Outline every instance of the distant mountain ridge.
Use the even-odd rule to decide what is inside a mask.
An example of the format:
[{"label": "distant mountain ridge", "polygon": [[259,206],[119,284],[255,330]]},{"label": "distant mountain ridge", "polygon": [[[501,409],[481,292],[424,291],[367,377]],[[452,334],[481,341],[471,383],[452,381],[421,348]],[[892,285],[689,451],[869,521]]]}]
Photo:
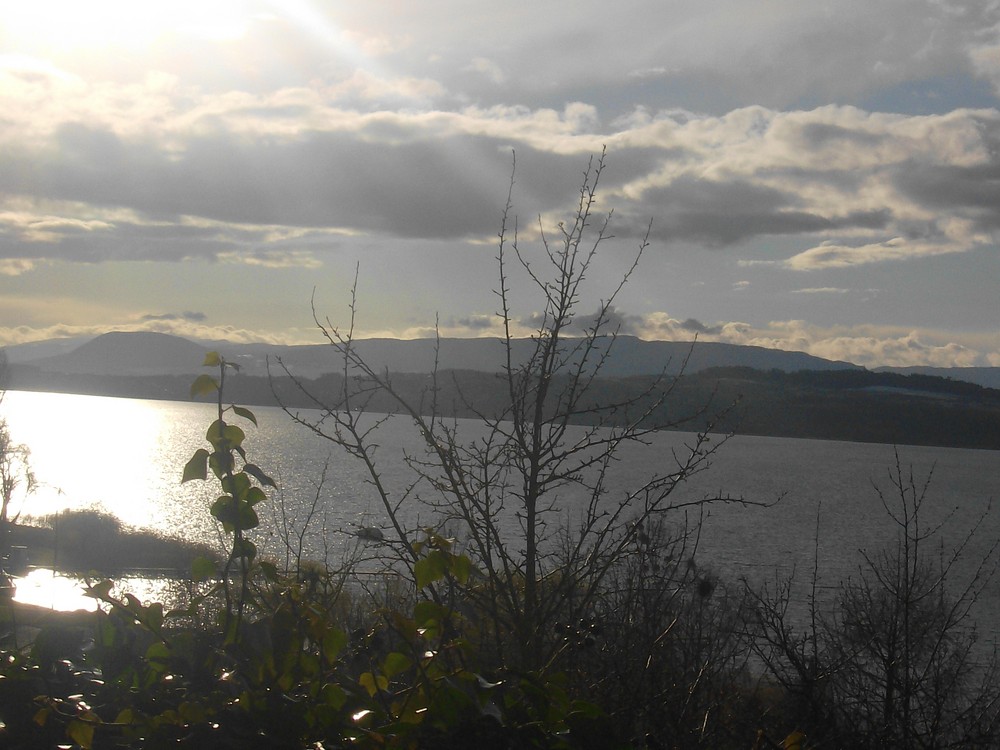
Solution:
[{"label": "distant mountain ridge", "polygon": [[99,336],[65,353],[33,359],[30,363],[44,371],[72,374],[149,376],[158,375],[177,375],[197,372],[209,349],[183,338],[167,334],[152,332],[111,332]]},{"label": "distant mountain ridge", "polygon": [[[588,384],[589,406],[582,411],[581,424],[607,404],[619,402],[628,393],[642,400],[659,372],[677,373],[687,359],[686,376],[672,383],[669,405],[650,407],[650,422],[664,427],[747,434],[1000,450],[1000,390],[933,375],[874,372],[847,363],[827,361],[801,353],[710,343],[651,342],[619,337],[598,378]],[[240,376],[227,381],[227,398],[245,405],[314,408],[317,402],[302,389],[321,398],[365,387],[364,380],[344,379],[338,353],[330,346],[231,345],[224,342],[198,343],[169,335],[150,333],[114,333],[96,338],[66,353],[11,363],[1,388],[147,399],[190,400],[190,386],[208,351],[215,349],[243,367]],[[410,403],[428,409],[427,388],[435,387],[434,409],[442,418],[503,414],[510,396],[496,375],[505,349],[497,339],[447,339],[437,342],[382,340],[355,341],[358,350],[375,367],[391,370],[394,390]],[[388,394],[365,394],[366,407],[374,412],[392,412],[398,405]],[[273,378],[266,377],[265,360],[277,355],[298,381],[287,378],[279,365],[272,364]],[[524,359],[534,345],[529,339],[512,342],[514,359]],[[445,374],[433,381],[428,374],[436,358]],[[709,403],[724,411],[720,413],[705,410]],[[568,375],[557,376],[565,386]]]},{"label": "distant mountain ridge", "polygon": [[[216,348],[250,375],[266,375],[268,357],[274,365],[278,358],[293,374],[308,378],[342,370],[342,362],[329,345],[306,345],[296,346],[215,342],[210,346],[167,334],[148,332],[111,332],[95,338],[67,352],[35,358],[12,357],[12,361],[28,363],[46,372],[99,375],[175,375],[199,372],[206,352]],[[711,342],[647,341],[628,336],[619,336],[601,373],[610,377],[654,374],[663,371],[673,375],[681,371],[696,372],[713,367],[734,366],[790,372],[806,370],[859,369],[855,364],[827,360],[803,353]],[[491,372],[501,370],[506,355],[500,339],[479,338],[475,339],[418,339],[414,340],[368,339],[355,341],[355,348],[374,368],[403,373],[428,373],[434,368]],[[528,357],[534,344],[528,338],[513,341],[513,357],[520,362]]]},{"label": "distant mountain ridge", "polygon": [[[180,375],[202,373],[201,364],[207,351],[218,350],[250,375],[266,375],[268,357],[275,372],[277,358],[295,375],[309,379],[343,369],[335,350],[326,344],[312,345],[239,344],[228,342],[197,342],[168,334],[149,332],[110,332],[81,343],[77,340],[56,340],[7,347],[10,363],[28,364],[45,372],[96,375]],[[804,353],[714,342],[648,341],[628,336],[619,336],[602,373],[610,377],[654,374],[663,371],[675,375],[687,359],[686,372],[695,373],[714,367],[747,367],[763,371],[776,370],[785,372],[865,369],[851,363],[825,359]],[[497,371],[505,358],[501,340],[493,338],[396,340],[398,339],[361,339],[354,343],[358,352],[376,368],[402,373],[430,373],[437,359],[438,369]],[[910,367],[879,367],[876,371],[926,374],[974,383],[985,387],[1000,388],[1000,367],[950,368]],[[527,339],[513,341],[515,359],[527,357],[533,343]]]}]

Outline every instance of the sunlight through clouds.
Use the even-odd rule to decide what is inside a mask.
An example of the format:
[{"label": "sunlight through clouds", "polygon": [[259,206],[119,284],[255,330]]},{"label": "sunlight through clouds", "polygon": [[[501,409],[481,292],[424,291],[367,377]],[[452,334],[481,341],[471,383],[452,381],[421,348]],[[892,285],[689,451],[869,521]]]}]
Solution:
[{"label": "sunlight through clouds", "polygon": [[218,42],[236,39],[243,35],[252,19],[248,3],[237,0],[214,0],[208,3],[191,0],[150,0],[143,2],[128,0],[93,0],[83,3],[70,0],[36,0],[36,2],[9,4],[3,10],[4,25],[8,34],[26,37],[41,50],[73,51],[78,49],[116,47],[128,50],[140,50],[160,38],[172,34],[187,34]]},{"label": "sunlight through clouds", "polygon": [[[55,288],[69,306],[8,308],[0,324],[11,330],[91,325],[96,309],[108,310],[107,327],[126,324],[142,311],[77,284],[73,268],[86,266],[90,284],[108,263],[126,290],[155,278],[173,278],[178,309],[200,309],[197,296],[232,283],[227,274],[276,298],[268,320],[234,304],[215,323],[278,338],[298,325],[289,314],[313,286],[329,284],[339,294],[356,266],[373,278],[370,330],[405,335],[433,329],[436,318],[481,336],[481,300],[495,285],[488,268],[515,153],[514,207],[521,241],[534,244],[570,213],[586,159],[607,147],[608,162],[595,205],[614,214],[615,246],[595,281],[614,278],[615,262],[652,226],[651,245],[622,309],[641,318],[682,309],[681,320],[739,320],[763,331],[771,321],[806,320],[819,327],[873,325],[946,330],[965,336],[1000,327],[985,280],[999,276],[1000,190],[992,176],[1000,166],[1000,120],[993,29],[1000,28],[1000,7],[887,1],[838,0],[835,13],[787,0],[774,0],[769,14],[748,15],[739,3],[651,5],[627,0],[610,15],[588,2],[570,19],[552,7],[466,7],[451,0],[424,6],[257,0],[68,3],[43,1],[0,10],[0,283],[0,294],[38,297]],[[885,356],[932,356],[912,345]]]}]

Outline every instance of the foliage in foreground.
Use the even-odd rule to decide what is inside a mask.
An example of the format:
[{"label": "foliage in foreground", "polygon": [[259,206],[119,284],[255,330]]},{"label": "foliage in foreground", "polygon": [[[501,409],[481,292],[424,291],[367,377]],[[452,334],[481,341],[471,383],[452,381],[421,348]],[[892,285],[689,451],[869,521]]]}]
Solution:
[{"label": "foliage in foreground", "polygon": [[[185,607],[171,611],[114,591],[110,580],[90,587],[103,608],[87,623],[77,619],[42,629],[27,649],[5,648],[0,666],[0,717],[4,746],[320,748],[548,748],[570,750],[687,747],[993,747],[998,737],[996,670],[981,667],[973,657],[974,632],[966,628],[969,608],[990,576],[991,555],[957,594],[944,586],[962,547],[936,564],[928,554],[939,527],[919,524],[927,487],[905,477],[901,466],[891,475],[896,496],[882,497],[901,534],[894,544],[866,558],[857,579],[841,585],[835,616],[814,618],[811,631],[787,616],[791,588],[736,590],[687,562],[685,540],[654,524],[641,528],[631,552],[609,577],[593,619],[560,625],[559,668],[520,671],[485,658],[474,645],[484,622],[466,593],[480,584],[481,574],[451,540],[429,529],[414,543],[414,600],[376,609],[360,623],[345,617],[345,592],[325,570],[302,565],[287,572],[258,557],[248,535],[259,522],[253,507],[270,478],[245,457],[244,432],[227,418],[256,421],[251,411],[220,405],[220,416],[208,431],[209,448],[196,453],[184,469],[185,480],[215,479],[222,490],[211,510],[230,535],[231,553],[219,577],[208,559],[194,564],[202,589]],[[221,379],[200,380],[198,388],[219,387]],[[223,374],[229,364],[212,356]]]},{"label": "foliage in foreground", "polygon": [[[407,612],[383,610],[369,627],[349,633],[338,623],[335,598],[329,598],[324,575],[308,577],[279,572],[273,564],[260,560],[246,533],[259,524],[254,507],[265,496],[261,488],[273,484],[261,469],[246,460],[243,429],[227,421],[228,412],[255,423],[254,413],[239,407],[223,407],[221,386],[229,363],[212,354],[206,363],[219,366],[220,378],[198,378],[192,392],[219,391],[219,416],[206,433],[211,449],[199,449],[184,469],[185,481],[214,475],[223,491],[210,510],[230,536],[232,550],[220,576],[184,609],[166,612],[160,603],[144,604],[130,594],[116,595],[109,580],[90,587],[89,593],[103,604],[91,633],[63,627],[41,632],[28,653],[5,651],[0,691],[5,739],[23,746],[51,746],[69,740],[84,748],[106,746],[434,748],[458,747],[589,748],[625,747],[615,736],[615,725],[595,706],[572,698],[557,680],[537,674],[483,675],[466,666],[476,659],[463,635],[467,623],[442,592],[466,585],[472,572],[468,558],[453,552],[452,542],[430,531],[417,543],[416,587],[428,594]],[[213,567],[205,560],[195,562],[195,575],[204,577]]]}]

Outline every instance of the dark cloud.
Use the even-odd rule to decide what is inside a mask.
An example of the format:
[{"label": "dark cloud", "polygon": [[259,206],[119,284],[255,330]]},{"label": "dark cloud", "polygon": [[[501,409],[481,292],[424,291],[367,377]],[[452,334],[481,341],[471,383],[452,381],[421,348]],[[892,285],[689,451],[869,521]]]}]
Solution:
[{"label": "dark cloud", "polygon": [[[655,216],[654,231],[657,237],[666,240],[692,240],[716,246],[730,245],[763,235],[786,235],[856,229],[878,229],[887,226],[891,218],[889,209],[852,212],[843,216],[828,217],[799,208],[800,199],[792,193],[742,180],[727,182],[705,180],[687,176],[675,180],[668,186],[648,192],[642,197],[648,216]],[[640,209],[629,212],[634,216]]]},{"label": "dark cloud", "polygon": [[688,318],[680,323],[679,327],[686,331],[701,334],[719,335],[723,330],[722,326],[707,326],[698,320],[693,318]]},{"label": "dark cloud", "polygon": [[879,146],[886,141],[888,136],[884,134],[851,129],[836,124],[815,122],[803,125],[801,129],[801,137],[806,148],[817,149],[833,144],[845,147],[853,147],[858,146],[866,149]]},{"label": "dark cloud", "polygon": [[901,167],[895,173],[894,184],[902,193],[918,203],[935,210],[972,219],[981,229],[994,230],[1000,228],[1000,161],[995,160],[988,164],[969,167],[946,165],[908,164]]},{"label": "dark cloud", "polygon": [[[604,312],[603,319],[602,332],[610,334],[616,332],[626,335],[637,335],[643,328],[646,320],[640,315],[627,314],[612,306]],[[574,317],[567,329],[569,335],[580,335],[592,330],[598,319],[600,313],[599,309],[589,314],[581,314]],[[544,322],[543,313],[533,313],[518,320],[519,325],[537,330]]]},{"label": "dark cloud", "polygon": [[[190,140],[182,154],[171,153],[152,143],[124,140],[101,128],[75,123],[60,127],[52,156],[8,151],[0,156],[0,189],[12,193],[134,209],[146,217],[168,221],[182,215],[243,224],[306,227],[342,227],[414,238],[451,239],[495,233],[511,170],[511,144],[486,137],[414,138],[400,142],[369,138],[369,133],[306,133],[292,140],[239,138],[223,132]],[[581,161],[580,156],[545,153],[520,145],[515,195],[519,205],[530,205],[533,215],[571,201]],[[631,176],[631,168],[647,160],[650,153],[625,149],[614,169],[605,173],[605,184],[610,186]],[[159,229],[175,237],[177,226]],[[144,236],[156,234],[153,228],[143,228]]]},{"label": "dark cloud", "polygon": [[457,318],[453,321],[453,325],[471,329],[485,330],[491,328],[497,321],[497,317],[490,315],[475,315]]}]

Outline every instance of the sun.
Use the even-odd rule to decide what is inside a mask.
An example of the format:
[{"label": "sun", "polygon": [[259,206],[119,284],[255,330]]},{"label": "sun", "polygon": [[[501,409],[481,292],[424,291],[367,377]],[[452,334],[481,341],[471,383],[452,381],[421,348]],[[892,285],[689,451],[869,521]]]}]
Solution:
[{"label": "sun", "polygon": [[213,0],[207,3],[188,0],[93,0],[86,2],[75,0],[36,0],[32,2],[7,4],[0,13],[0,20],[5,46],[15,45],[27,52],[52,52],[71,53],[91,49],[119,48],[125,50],[139,50],[166,36],[189,36],[220,42],[242,37],[253,18],[254,12],[247,0]]}]

